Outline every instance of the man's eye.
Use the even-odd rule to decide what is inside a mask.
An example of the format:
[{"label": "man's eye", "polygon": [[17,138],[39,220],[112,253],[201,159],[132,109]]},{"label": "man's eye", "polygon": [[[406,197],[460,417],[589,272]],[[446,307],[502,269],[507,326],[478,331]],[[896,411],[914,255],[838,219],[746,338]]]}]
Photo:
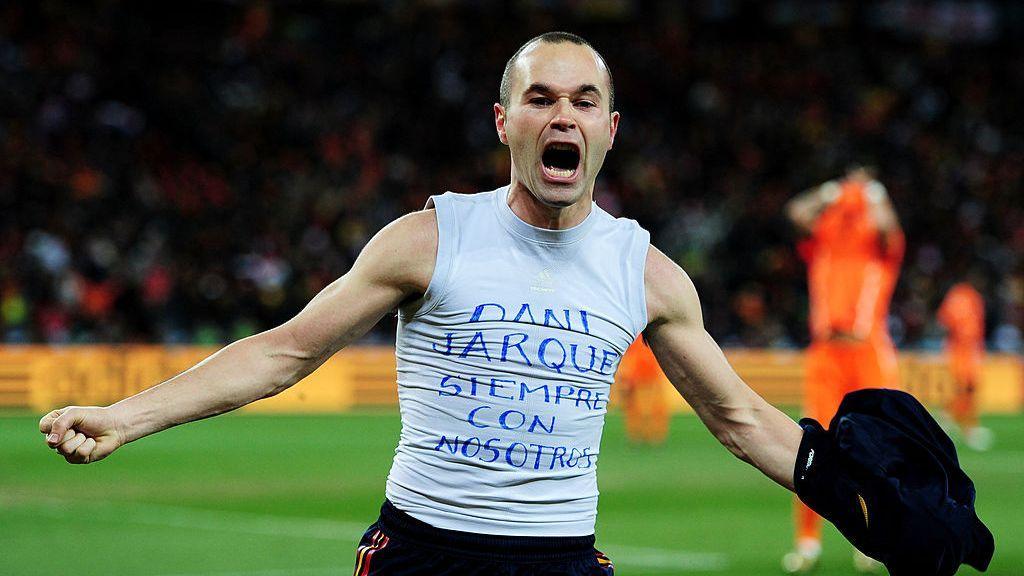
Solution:
[{"label": "man's eye", "polygon": [[597,106],[594,102],[587,100],[584,100],[576,102],[576,106],[580,108],[593,108]]},{"label": "man's eye", "polygon": [[535,105],[550,105],[552,101],[548,98],[540,97],[534,97],[529,100],[529,103]]}]

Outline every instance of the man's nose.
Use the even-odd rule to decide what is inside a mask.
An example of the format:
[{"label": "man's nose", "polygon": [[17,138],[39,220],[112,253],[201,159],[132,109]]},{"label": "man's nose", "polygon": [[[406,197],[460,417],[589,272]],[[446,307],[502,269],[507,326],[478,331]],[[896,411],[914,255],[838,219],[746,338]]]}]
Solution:
[{"label": "man's nose", "polygon": [[574,111],[572,104],[568,98],[559,98],[553,107],[554,113],[550,123],[551,128],[564,131],[572,130],[576,128],[576,122],[573,115]]}]

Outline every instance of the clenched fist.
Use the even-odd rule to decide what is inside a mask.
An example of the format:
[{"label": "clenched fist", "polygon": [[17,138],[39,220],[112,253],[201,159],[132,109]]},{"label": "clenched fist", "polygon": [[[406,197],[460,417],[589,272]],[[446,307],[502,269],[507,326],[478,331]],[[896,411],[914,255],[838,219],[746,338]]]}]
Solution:
[{"label": "clenched fist", "polygon": [[107,408],[70,406],[49,412],[39,421],[39,429],[46,437],[46,444],[54,449],[70,463],[83,464],[97,461],[105,457],[126,442],[116,421]]}]

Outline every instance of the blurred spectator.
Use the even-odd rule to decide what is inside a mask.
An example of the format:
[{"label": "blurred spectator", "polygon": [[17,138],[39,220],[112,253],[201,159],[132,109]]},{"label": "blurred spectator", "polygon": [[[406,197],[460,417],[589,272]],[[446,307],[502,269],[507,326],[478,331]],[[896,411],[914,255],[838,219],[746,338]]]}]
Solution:
[{"label": "blurred spectator", "polygon": [[[356,3],[8,3],[0,7],[0,335],[5,342],[220,342],[269,327],[294,314],[315,292],[346,271],[362,246],[380,226],[446,189],[466,192],[497,187],[508,179],[508,156],[495,137],[491,111],[504,61],[525,38],[556,27],[583,34],[606,54],[616,77],[623,128],[596,190],[597,201],[614,213],[635,218],[654,232],[655,242],[689,271],[702,293],[709,330],[729,345],[795,346],[806,342],[806,290],[801,268],[781,222],[781,205],[792,192],[839,174],[851,160],[878,164],[908,234],[907,258],[890,321],[901,346],[939,346],[934,313],[943,292],[966,266],[979,266],[988,276],[989,345],[1019,351],[1024,313],[1024,126],[1014,107],[1024,92],[1024,12],[996,2],[662,2],[555,2],[538,3],[420,2]],[[389,342],[391,318],[368,338]]]}]

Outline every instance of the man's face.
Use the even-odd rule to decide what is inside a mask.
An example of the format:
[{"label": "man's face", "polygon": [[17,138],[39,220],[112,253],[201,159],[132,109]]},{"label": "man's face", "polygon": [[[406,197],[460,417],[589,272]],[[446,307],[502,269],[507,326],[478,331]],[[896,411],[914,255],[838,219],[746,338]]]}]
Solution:
[{"label": "man's face", "polygon": [[508,107],[496,104],[494,108],[496,127],[501,141],[509,146],[512,159],[513,179],[519,181],[544,205],[555,208],[570,207],[592,191],[596,177],[613,143],[619,118],[619,113],[609,113],[609,78],[597,55],[589,47],[575,44],[538,42],[523,52],[515,63]]}]

